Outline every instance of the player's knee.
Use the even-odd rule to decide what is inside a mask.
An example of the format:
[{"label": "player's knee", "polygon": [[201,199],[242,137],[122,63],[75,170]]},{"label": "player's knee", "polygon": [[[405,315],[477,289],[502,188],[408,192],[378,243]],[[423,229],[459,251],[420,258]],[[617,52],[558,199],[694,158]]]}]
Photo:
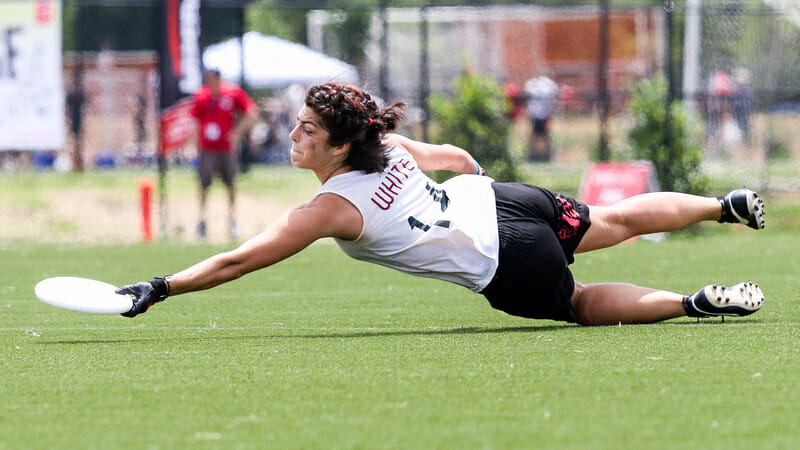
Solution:
[{"label": "player's knee", "polygon": [[585,287],[582,283],[575,281],[574,284],[574,288],[571,300],[572,305],[575,312],[576,323],[580,325],[589,325],[590,323],[586,315],[583,303],[583,296],[582,296]]},{"label": "player's knee", "polygon": [[577,309],[581,300],[581,296],[583,292],[584,286],[581,282],[575,281],[574,286],[573,292],[571,297],[571,301],[573,308]]}]

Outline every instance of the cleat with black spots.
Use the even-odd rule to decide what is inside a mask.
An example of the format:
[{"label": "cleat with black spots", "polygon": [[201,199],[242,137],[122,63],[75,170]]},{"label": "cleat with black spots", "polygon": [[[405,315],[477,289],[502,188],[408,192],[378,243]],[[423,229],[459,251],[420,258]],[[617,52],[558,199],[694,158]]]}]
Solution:
[{"label": "cleat with black spots", "polygon": [[757,283],[744,282],[730,287],[718,285],[708,285],[693,295],[684,297],[683,306],[688,316],[693,317],[728,316],[747,316],[759,310],[764,303],[764,295]]}]

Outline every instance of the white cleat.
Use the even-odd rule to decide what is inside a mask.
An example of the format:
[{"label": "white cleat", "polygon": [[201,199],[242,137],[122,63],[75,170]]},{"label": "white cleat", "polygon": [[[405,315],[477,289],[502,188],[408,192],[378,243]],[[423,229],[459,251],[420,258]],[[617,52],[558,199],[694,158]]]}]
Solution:
[{"label": "white cleat", "polygon": [[688,315],[694,317],[723,316],[744,316],[754,313],[760,309],[765,299],[759,285],[751,282],[743,282],[730,287],[711,285],[705,287],[693,295],[684,298],[684,307]]},{"label": "white cleat", "polygon": [[764,210],[764,202],[754,191],[747,189],[737,189],[722,197],[717,197],[722,207],[722,214],[719,222],[732,223],[742,223],[754,229],[762,229],[765,227]]}]

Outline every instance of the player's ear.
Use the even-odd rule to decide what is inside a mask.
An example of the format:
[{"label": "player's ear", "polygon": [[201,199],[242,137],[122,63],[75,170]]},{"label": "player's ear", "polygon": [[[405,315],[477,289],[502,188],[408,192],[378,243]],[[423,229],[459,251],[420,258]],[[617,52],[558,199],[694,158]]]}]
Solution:
[{"label": "player's ear", "polygon": [[345,155],[345,156],[349,153],[350,149],[350,144],[349,142],[338,146],[332,147],[333,153],[334,155],[338,156]]}]

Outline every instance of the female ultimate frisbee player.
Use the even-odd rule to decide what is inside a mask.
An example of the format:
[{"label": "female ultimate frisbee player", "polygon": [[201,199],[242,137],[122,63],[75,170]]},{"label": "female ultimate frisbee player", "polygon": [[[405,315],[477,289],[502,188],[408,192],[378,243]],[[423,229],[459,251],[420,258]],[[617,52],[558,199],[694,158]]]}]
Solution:
[{"label": "female ultimate frisbee player", "polygon": [[[342,250],[351,257],[394,268],[406,273],[453,282],[485,296],[494,308],[522,317],[551,319],[587,325],[654,322],[676,317],[743,316],[758,311],[764,299],[757,284],[743,282],[732,287],[710,285],[689,296],[623,283],[582,284],[575,281],[568,267],[574,254],[609,247],[637,235],[675,230],[703,220],[744,223],[753,228],[764,228],[763,202],[752,190],[740,189],[718,198],[667,192],[638,195],[608,207],[588,206],[571,198],[528,184],[494,182],[465,150],[454,146],[423,143],[392,133],[403,118],[401,102],[381,109],[368,93],[350,85],[331,83],[310,87],[292,133],[291,162],[296,167],[313,170],[323,186],[311,201],[285,213],[273,225],[232,251],[220,253],[175,274],[125,286],[116,292],[134,296],[132,310],[122,315],[134,317],[168,296],[208,289],[283,260],[323,237],[333,237]],[[449,170],[461,174],[439,185],[422,171]]]}]

